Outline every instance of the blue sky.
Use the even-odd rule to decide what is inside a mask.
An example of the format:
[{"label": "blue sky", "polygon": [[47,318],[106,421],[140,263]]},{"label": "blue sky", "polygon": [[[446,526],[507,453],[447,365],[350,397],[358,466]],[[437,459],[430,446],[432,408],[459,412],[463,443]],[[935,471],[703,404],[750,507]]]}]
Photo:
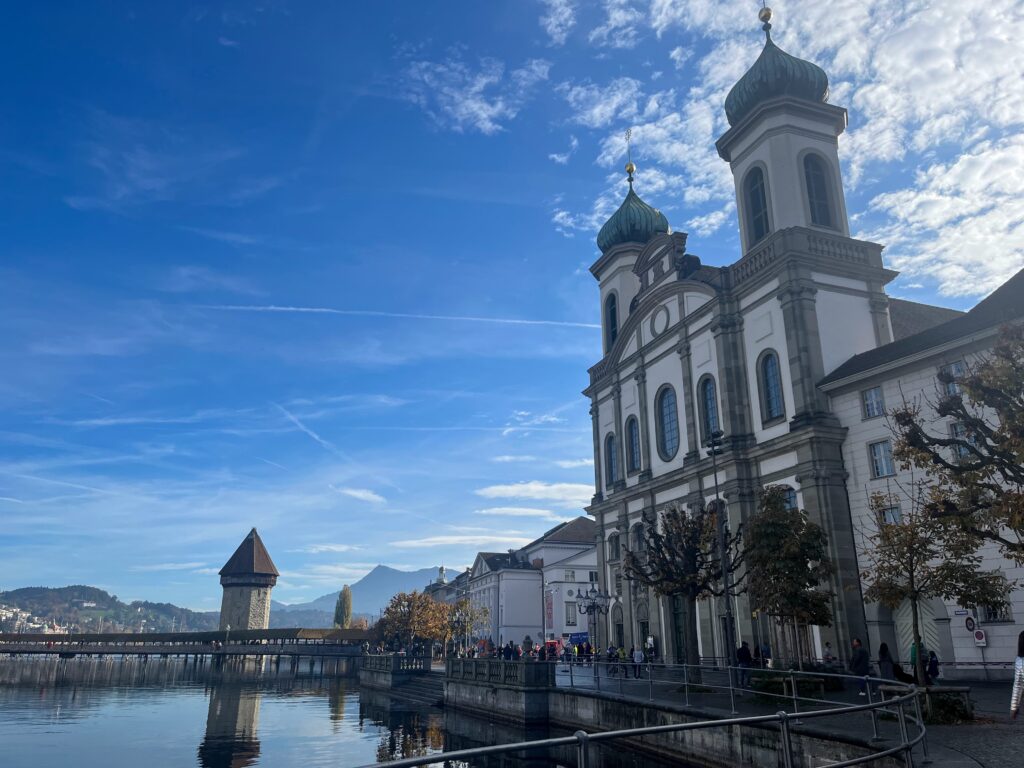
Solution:
[{"label": "blue sky", "polygon": [[[252,525],[258,526],[283,575],[274,596],[289,603],[309,599],[358,578],[377,562],[403,567],[465,566],[478,549],[501,550],[524,543],[587,503],[594,483],[585,371],[600,355],[596,285],[586,269],[596,256],[595,232],[624,195],[622,133],[632,126],[639,193],[662,209],[706,263],[726,264],[739,257],[730,175],[712,146],[724,129],[723,95],[760,52],[756,2],[519,0],[515,2],[374,3],[66,4],[58,13],[37,3],[8,18],[1,33],[5,94],[0,120],[0,234],[0,522],[0,588],[88,582],[133,597],[211,609],[220,603],[215,572]],[[857,236],[885,243],[887,263],[903,272],[890,294],[966,309],[1024,264],[1024,86],[1024,9],[1010,0],[950,4],[888,0],[824,3],[776,2],[775,40],[827,68],[835,102],[850,109],[850,127],[841,144],[849,207]]]}]

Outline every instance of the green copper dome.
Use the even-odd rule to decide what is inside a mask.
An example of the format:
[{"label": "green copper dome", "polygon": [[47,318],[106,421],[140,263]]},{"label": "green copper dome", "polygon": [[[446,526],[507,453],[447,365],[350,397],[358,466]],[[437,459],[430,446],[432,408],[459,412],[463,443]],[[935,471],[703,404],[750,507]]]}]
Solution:
[{"label": "green copper dome", "polygon": [[791,56],[774,44],[770,36],[770,24],[765,23],[765,30],[767,39],[764,48],[755,63],[732,88],[725,101],[726,116],[730,125],[735,125],[754,110],[757,105],[770,99],[782,96],[789,96],[821,103],[826,101],[828,96],[828,79],[824,70],[810,62]]},{"label": "green copper dome", "polygon": [[629,191],[625,199],[618,209],[602,227],[597,237],[597,243],[602,253],[617,245],[628,242],[646,243],[656,234],[669,232],[669,225],[667,219],[661,212],[644,202],[634,191],[632,185],[632,176],[630,176]]}]

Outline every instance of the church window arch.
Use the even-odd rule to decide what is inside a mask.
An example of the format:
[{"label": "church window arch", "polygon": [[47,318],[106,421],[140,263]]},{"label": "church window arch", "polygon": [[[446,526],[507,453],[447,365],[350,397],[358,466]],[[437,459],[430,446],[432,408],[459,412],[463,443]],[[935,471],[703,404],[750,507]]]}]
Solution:
[{"label": "church window arch", "polygon": [[769,349],[761,353],[757,363],[758,388],[759,388],[762,422],[766,424],[776,422],[785,417],[785,406],[780,362],[778,354],[773,350]]},{"label": "church window arch", "polygon": [[616,438],[614,433],[609,433],[605,439],[605,457],[606,485],[611,488],[618,480],[618,448]]},{"label": "church window arch", "polygon": [[618,533],[613,533],[608,539],[608,559],[611,561],[616,561],[620,559],[620,541]]},{"label": "church window arch", "polygon": [[608,295],[605,301],[605,327],[606,353],[610,351],[617,338],[618,332],[618,318],[617,295],[613,292]]},{"label": "church window arch", "polygon": [[639,422],[635,416],[630,416],[626,422],[626,434],[627,446],[626,444],[627,471],[632,473],[640,471],[642,464]]},{"label": "church window arch", "polygon": [[795,489],[787,485],[782,487],[783,493],[783,501],[784,507],[788,510],[793,510],[798,509],[798,498]]},{"label": "church window arch", "polygon": [[705,442],[712,434],[720,429],[719,411],[715,381],[711,375],[705,375],[698,384],[699,407],[702,438]]},{"label": "church window arch", "polygon": [[811,224],[826,227],[834,227],[830,190],[831,186],[831,175],[827,169],[825,162],[819,155],[812,153],[805,154],[802,162]]},{"label": "church window arch", "polygon": [[755,166],[745,176],[743,184],[743,198],[746,211],[746,225],[748,244],[748,249],[768,235],[770,228],[765,177],[764,172],[761,167]]},{"label": "church window arch", "polygon": [[680,440],[676,392],[670,385],[666,384],[661,387],[657,394],[655,401],[656,406],[657,446],[660,457],[665,461],[669,461],[674,458],[678,451]]},{"label": "church window arch", "polygon": [[630,530],[630,539],[631,551],[636,552],[641,552],[646,551],[646,541],[644,528],[642,523],[635,523]]}]

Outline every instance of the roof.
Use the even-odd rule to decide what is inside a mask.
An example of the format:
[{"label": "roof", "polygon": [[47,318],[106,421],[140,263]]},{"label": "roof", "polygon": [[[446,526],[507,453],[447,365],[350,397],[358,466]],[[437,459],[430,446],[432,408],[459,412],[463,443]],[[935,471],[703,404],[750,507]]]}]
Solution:
[{"label": "roof", "polygon": [[829,88],[828,79],[824,70],[812,63],[790,55],[774,44],[770,36],[770,24],[765,24],[766,43],[757,60],[733,87],[727,95],[724,106],[730,127],[737,124],[760,104],[776,97],[789,96],[819,103],[827,102]]},{"label": "roof", "polygon": [[841,365],[819,382],[820,387],[897,361],[901,358],[928,350],[952,342],[1017,319],[1024,317],[1024,268],[968,312],[945,322],[917,333],[854,356]]},{"label": "roof", "polygon": [[225,576],[271,575],[280,576],[255,527],[250,532],[242,542],[231,557],[220,571],[218,575]]},{"label": "roof", "polygon": [[487,566],[492,572],[504,569],[530,569],[533,567],[528,563],[521,562],[513,553],[506,552],[502,553],[484,552],[479,552],[478,557],[482,558]]},{"label": "roof", "polygon": [[632,175],[629,175],[629,190],[623,202],[602,227],[597,237],[597,244],[602,252],[606,252],[614,246],[629,242],[646,243],[658,233],[667,233],[669,229],[668,220],[661,212],[644,202],[635,192],[632,185]]},{"label": "roof", "polygon": [[918,333],[963,315],[963,311],[899,299],[889,298],[889,311],[894,340],[898,340]]},{"label": "roof", "polygon": [[562,523],[547,531],[543,535],[524,547],[524,551],[539,545],[549,543],[594,545],[596,524],[591,518],[580,516],[569,521]]}]

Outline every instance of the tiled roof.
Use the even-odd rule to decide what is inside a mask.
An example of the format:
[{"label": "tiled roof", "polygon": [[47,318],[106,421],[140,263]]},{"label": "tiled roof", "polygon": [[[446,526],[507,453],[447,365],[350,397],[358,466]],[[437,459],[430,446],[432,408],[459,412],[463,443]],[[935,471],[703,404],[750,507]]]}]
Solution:
[{"label": "tiled roof", "polygon": [[1021,270],[967,313],[948,321],[880,347],[855,355],[825,377],[818,385],[822,386],[897,361],[901,358],[931,349],[1020,318],[1024,317],[1024,270]]},{"label": "tiled roof", "polygon": [[894,341],[913,335],[963,315],[964,313],[958,310],[899,299],[889,298],[889,311],[892,327]]},{"label": "tiled roof", "polygon": [[224,576],[270,575],[278,576],[279,574],[255,528],[253,528],[218,574]]}]

